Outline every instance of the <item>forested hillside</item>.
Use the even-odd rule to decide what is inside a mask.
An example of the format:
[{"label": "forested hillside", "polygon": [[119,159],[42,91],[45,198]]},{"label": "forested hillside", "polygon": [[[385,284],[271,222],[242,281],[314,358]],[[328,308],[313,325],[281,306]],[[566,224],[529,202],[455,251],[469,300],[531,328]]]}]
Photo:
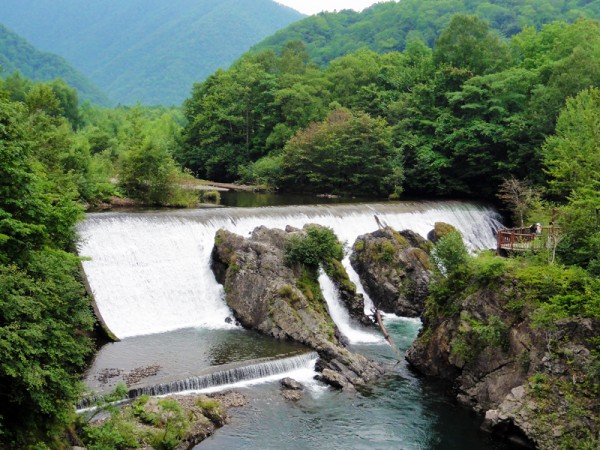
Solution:
[{"label": "forested hillside", "polygon": [[274,32],[303,17],[300,13],[269,0],[177,0],[166,2],[162,0],[116,0],[85,2],[74,0],[4,0],[0,9],[0,22],[12,28],[42,50],[54,52],[64,57],[119,103],[132,104],[139,101],[145,104],[179,104],[189,93],[193,82],[200,80],[221,67],[227,67],[252,45]]},{"label": "forested hillside", "polygon": [[489,22],[491,27],[505,37],[509,37],[521,31],[524,26],[532,26],[538,29],[544,24],[556,20],[571,22],[580,17],[600,19],[600,2],[587,0],[494,0],[400,0],[402,1],[376,4],[360,13],[348,10],[337,13],[323,13],[303,19],[276,33],[255,46],[253,50],[258,51],[270,48],[281,49],[286,42],[300,40],[304,42],[312,60],[322,65],[338,57],[366,47],[378,53],[393,51],[402,51],[411,40],[418,39],[424,41],[429,47],[433,46],[440,33],[449,23],[452,16],[456,14],[472,14]]},{"label": "forested hillside", "polygon": [[541,143],[554,132],[556,120],[567,99],[590,87],[600,87],[600,23],[584,18],[572,24],[557,22],[543,26],[539,32],[529,27],[508,41],[498,37],[483,21],[474,16],[455,16],[440,36],[433,50],[420,41],[413,41],[403,53],[391,52],[380,54],[364,49],[337,59],[322,69],[312,63],[301,41],[290,43],[278,54],[271,50],[246,55],[226,71],[219,71],[195,87],[193,95],[184,105],[189,124],[184,131],[185,144],[178,158],[202,177],[221,180],[243,179],[289,190],[356,195],[398,195],[402,190],[416,195],[493,197],[501,181],[511,176],[543,182]]},{"label": "forested hillside", "polygon": [[17,71],[27,78],[37,81],[46,81],[61,78],[71,86],[77,89],[81,100],[88,100],[93,103],[106,106],[110,103],[109,97],[95,86],[82,74],[76,70],[63,58],[54,54],[40,51],[35,48],[24,39],[0,24],[0,77],[5,77]]}]

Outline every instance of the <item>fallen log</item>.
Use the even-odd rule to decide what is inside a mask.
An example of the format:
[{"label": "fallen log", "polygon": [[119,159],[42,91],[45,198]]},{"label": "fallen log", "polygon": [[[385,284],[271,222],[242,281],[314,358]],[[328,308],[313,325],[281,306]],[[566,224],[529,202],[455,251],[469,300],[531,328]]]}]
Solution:
[{"label": "fallen log", "polygon": [[384,337],[388,343],[389,343],[393,350],[398,356],[400,361],[401,356],[393,341],[391,337],[384,326],[380,311],[377,309],[373,309],[375,310],[372,310],[374,316],[382,332]]}]

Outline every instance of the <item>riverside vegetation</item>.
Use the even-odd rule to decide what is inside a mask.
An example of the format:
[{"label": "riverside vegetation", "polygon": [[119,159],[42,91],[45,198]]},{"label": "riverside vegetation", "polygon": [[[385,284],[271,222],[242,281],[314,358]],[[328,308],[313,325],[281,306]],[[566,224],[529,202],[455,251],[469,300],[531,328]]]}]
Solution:
[{"label": "riverside vegetation", "polygon": [[[478,372],[482,359],[510,360],[505,373],[516,384],[493,399],[482,399],[476,385],[461,385],[459,393],[466,403],[487,414],[492,426],[508,422],[526,432],[538,446],[547,448],[544,431],[560,425],[556,440],[562,448],[594,448],[598,443],[598,333],[600,256],[600,78],[600,27],[594,20],[546,24],[541,29],[527,28],[507,40],[494,33],[485,22],[475,16],[456,16],[440,34],[433,50],[417,39],[409,40],[404,51],[380,54],[364,49],[332,61],[326,68],[314,64],[302,42],[290,42],[280,50],[245,55],[228,70],[220,70],[195,86],[183,109],[126,107],[110,110],[79,103],[77,92],[62,82],[34,83],[15,74],[0,82],[0,395],[0,442],[9,448],[64,447],[79,391],[78,376],[93,348],[87,335],[95,323],[73,253],[75,224],[87,206],[126,194],[150,205],[189,205],[198,198],[181,188],[189,179],[182,166],[198,175],[224,181],[242,179],[285,189],[323,193],[399,195],[403,192],[433,195],[466,195],[492,199],[510,179],[519,188],[508,194],[515,217],[548,223],[550,209],[556,209],[562,235],[554,250],[505,261],[489,255],[470,257],[454,233],[439,240],[434,256],[439,261],[426,305],[423,331],[410,357],[425,373],[455,380]],[[444,328],[449,331],[437,359],[428,357],[428,344]],[[532,345],[514,345],[516,328],[531,337]],[[293,303],[297,287],[291,285],[276,295]],[[527,412],[523,398],[535,407]],[[488,310],[480,300],[492,299]]]}]

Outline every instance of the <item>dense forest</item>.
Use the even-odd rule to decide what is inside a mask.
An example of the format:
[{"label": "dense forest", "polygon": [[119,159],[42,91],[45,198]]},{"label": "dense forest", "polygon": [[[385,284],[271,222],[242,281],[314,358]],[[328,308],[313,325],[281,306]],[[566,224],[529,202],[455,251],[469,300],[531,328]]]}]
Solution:
[{"label": "dense forest", "polygon": [[162,0],[119,0],[82,2],[74,0],[3,0],[0,10],[0,22],[14,30],[38,48],[58,54],[65,58],[119,104],[132,105],[138,102],[147,105],[179,105],[189,93],[192,83],[207,76],[221,67],[227,67],[252,45],[276,31],[303,17],[300,13],[270,0],[179,0],[166,2]]},{"label": "dense forest", "polygon": [[81,100],[104,106],[111,105],[108,97],[88,80],[85,76],[76,70],[65,59],[53,54],[39,51],[26,41],[15,33],[0,24],[0,77],[5,77],[18,71],[26,78],[36,81],[48,81],[58,78],[62,79],[71,86],[77,89]]},{"label": "dense forest", "polygon": [[586,0],[560,0],[554,1],[520,0],[403,0],[396,2],[385,2],[376,4],[360,13],[350,10],[345,10],[338,13],[322,13],[303,19],[274,34],[255,46],[253,50],[258,51],[269,49],[280,50],[287,42],[299,40],[304,42],[312,60],[323,66],[338,57],[366,48],[379,53],[394,51],[403,51],[409,43],[417,39],[422,40],[428,47],[433,47],[442,30],[446,28],[454,15],[459,13],[475,15],[486,22],[502,36],[509,37],[522,31],[524,27],[530,26],[539,30],[543,24],[558,20],[572,22],[581,17],[600,19],[600,6],[597,2]]},{"label": "dense forest", "polygon": [[115,196],[128,196],[144,203],[185,206],[197,203],[197,194],[180,188],[187,179],[170,156],[170,149],[176,145],[183,116],[177,110],[142,108],[97,109],[86,104],[80,106],[77,92],[60,79],[45,83],[36,83],[15,74],[0,82],[0,361],[0,446],[10,448],[34,448],[61,447],[66,427],[74,420],[72,405],[76,402],[81,391],[78,377],[93,347],[87,335],[94,323],[91,304],[81,281],[79,259],[74,255],[75,225],[83,216],[84,209]]},{"label": "dense forest", "polygon": [[[404,194],[495,199],[499,193],[515,221],[549,221],[551,209],[559,210],[562,235],[553,255],[536,255],[521,268],[542,299],[540,320],[551,321],[573,316],[600,318],[600,174],[600,24],[590,19],[521,27],[540,11],[532,1],[526,15],[517,3],[510,13],[520,19],[504,31],[510,38],[503,37],[478,16],[458,15],[439,20],[439,29],[430,35],[412,35],[386,49],[355,49],[322,67],[311,59],[311,45],[294,39],[279,48],[248,53],[226,70],[220,69],[195,86],[183,109],[138,106],[104,109],[80,103],[78,92],[62,80],[35,82],[15,73],[0,81],[0,362],[0,444],[9,448],[62,447],[66,431],[74,420],[71,407],[80,392],[77,376],[92,348],[87,333],[95,322],[80,279],[78,259],[74,255],[75,225],[86,208],[127,196],[147,205],[190,206],[197,202],[197,194],[184,188],[194,175],[220,181],[245,181],[284,191],[398,198]],[[441,281],[433,294],[440,296],[461,288],[465,276],[484,277],[512,268],[485,260],[460,276]],[[598,8],[595,2],[560,3],[571,19]],[[397,6],[393,3],[370,8],[366,15]],[[600,351],[596,342],[593,350],[597,363]],[[539,276],[541,265],[551,277]],[[340,21],[355,13],[341,12]],[[310,20],[335,17],[326,13]]]},{"label": "dense forest", "polygon": [[[600,28],[597,21],[581,19],[573,24],[558,22],[546,25],[539,31],[529,27],[509,40],[502,39],[476,16],[455,16],[440,36],[432,50],[419,40],[412,41],[404,52],[377,53],[364,49],[337,59],[323,69],[312,63],[303,42],[290,42],[279,54],[272,50],[247,54],[228,70],[220,70],[198,85],[184,107],[188,122],[184,131],[185,144],[176,157],[199,176],[220,180],[242,180],[289,190],[362,196],[407,193],[415,195],[494,197],[501,180],[511,176],[540,183],[544,180],[542,143],[555,129],[556,121],[566,99],[586,88],[600,85]],[[377,147],[372,159],[364,156]]]}]

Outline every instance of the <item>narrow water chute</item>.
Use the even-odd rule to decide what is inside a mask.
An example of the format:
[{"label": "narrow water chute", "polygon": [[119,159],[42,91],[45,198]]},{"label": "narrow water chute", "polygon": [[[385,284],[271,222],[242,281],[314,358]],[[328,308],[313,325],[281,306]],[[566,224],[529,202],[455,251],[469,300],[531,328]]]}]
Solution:
[{"label": "narrow water chute", "polygon": [[373,333],[364,330],[352,321],[346,307],[345,307],[340,299],[338,290],[328,275],[322,270],[320,270],[319,277],[319,283],[324,297],[326,301],[329,314],[340,331],[349,341],[351,344],[364,343],[381,343],[381,338]]}]

